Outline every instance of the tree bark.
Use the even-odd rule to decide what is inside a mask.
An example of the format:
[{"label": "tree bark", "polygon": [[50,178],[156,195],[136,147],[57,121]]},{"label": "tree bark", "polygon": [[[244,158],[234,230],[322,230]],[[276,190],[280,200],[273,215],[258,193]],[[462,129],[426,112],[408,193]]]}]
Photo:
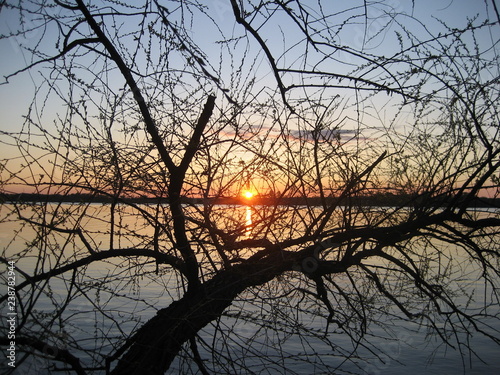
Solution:
[{"label": "tree bark", "polygon": [[[270,256],[255,262],[250,262],[235,266],[217,275],[193,292],[186,293],[183,298],[174,302],[168,307],[161,310],[141,328],[132,339],[133,343],[127,352],[123,356],[110,374],[116,375],[149,374],[164,374],[180,350],[183,344],[195,336],[197,332],[209,323],[219,317],[228,306],[230,306],[235,297],[249,287],[260,285],[271,280],[285,271],[291,269],[296,261],[295,256],[285,260],[277,251]],[[264,259],[267,267],[263,267]]]}]

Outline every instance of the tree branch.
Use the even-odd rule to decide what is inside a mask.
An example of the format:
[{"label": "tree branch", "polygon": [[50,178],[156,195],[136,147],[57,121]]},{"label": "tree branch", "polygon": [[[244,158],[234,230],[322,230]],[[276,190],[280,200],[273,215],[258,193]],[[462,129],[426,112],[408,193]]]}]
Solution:
[{"label": "tree branch", "polygon": [[113,44],[101,29],[85,5],[82,0],[76,0],[79,9],[100,41],[109,53],[111,58],[117,65],[120,71],[125,79],[127,84],[131,90],[142,114],[147,130],[151,137],[153,143],[157,149],[163,162],[171,173],[175,173],[176,167],[159,134],[153,119],[141,91],[138,86],[129,68],[116,49]]},{"label": "tree branch", "polygon": [[209,120],[212,115],[215,104],[215,96],[209,95],[205,104],[202,112],[200,116],[194,129],[193,133],[187,146],[182,160],[177,170],[178,173],[176,177],[180,174],[184,177],[187,170],[195,154],[199,148],[201,138],[207,125]]},{"label": "tree branch", "polygon": [[[123,248],[97,252],[68,264],[31,277],[16,286],[16,290],[20,290],[28,285],[44,280],[49,279],[53,277],[89,264],[94,262],[117,257],[149,257],[155,259],[160,264],[167,264],[178,270],[185,275],[186,271],[186,265],[178,257],[163,253],[159,253],[154,250],[139,248]],[[9,296],[5,295],[0,298],[0,302],[5,301]],[[7,263],[7,259],[0,258],[2,262]]]},{"label": "tree branch", "polygon": [[8,82],[8,79],[19,74],[29,70],[38,65],[43,63],[48,62],[54,61],[61,57],[65,55],[74,48],[78,46],[84,46],[88,48],[86,44],[93,43],[98,43],[100,40],[97,38],[84,38],[82,39],[74,40],[63,48],[63,50],[58,54],[54,56],[36,61],[21,69],[16,71],[15,72],[4,77]]},{"label": "tree branch", "polygon": [[284,85],[281,79],[279,72],[280,71],[277,66],[274,58],[269,48],[265,42],[254,28],[242,17],[241,12],[238,5],[236,0],[231,0],[231,3],[236,22],[242,25],[257,41],[263,50],[271,66],[274,75],[284,103],[293,113],[294,111],[292,107],[291,107],[286,98],[286,93],[287,89]]},{"label": "tree branch", "polygon": [[[80,359],[71,354],[68,350],[54,346],[37,338],[30,337],[16,336],[16,346],[25,346],[30,347],[41,353],[45,356],[51,357],[55,360],[65,363],[71,366],[72,370],[76,372],[79,375],[86,375],[87,373],[81,365],[80,363]],[[10,340],[2,338],[0,340],[0,345],[5,346],[10,345]]]},{"label": "tree branch", "polygon": [[175,245],[179,250],[186,264],[186,276],[189,282],[189,288],[196,288],[200,282],[198,278],[199,266],[194,252],[191,247],[186,231],[186,221],[181,200],[181,193],[184,182],[186,172],[199,146],[202,135],[212,114],[215,103],[215,96],[210,95],[207,100],[193,132],[180,165],[175,169],[171,176],[168,188],[169,200],[169,204],[172,214],[173,225],[175,241]]}]

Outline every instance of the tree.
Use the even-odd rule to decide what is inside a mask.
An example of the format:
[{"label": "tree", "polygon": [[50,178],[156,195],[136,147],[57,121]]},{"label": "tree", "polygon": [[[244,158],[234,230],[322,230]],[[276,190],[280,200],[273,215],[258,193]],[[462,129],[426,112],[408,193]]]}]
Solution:
[{"label": "tree", "polygon": [[[35,87],[21,129],[2,131],[2,143],[10,153],[2,162],[2,191],[9,204],[2,205],[2,225],[17,225],[12,241],[23,245],[4,247],[1,262],[17,264],[15,293],[17,365],[37,366],[37,357],[46,358],[52,370],[77,373],[162,374],[174,365],[185,373],[234,373],[294,370],[290,365],[309,364],[308,371],[353,371],[388,354],[372,337],[395,338],[376,329],[389,330],[393,318],[428,329],[447,345],[465,354],[476,354],[470,339],[480,333],[497,345],[499,267],[498,210],[473,210],[477,205],[491,207],[499,191],[499,148],[498,33],[500,19],[495,1],[485,2],[474,17],[453,25],[442,19],[430,26],[402,6],[367,0],[341,8],[332,2],[270,1],[216,1],[210,6],[194,1],[95,2],[34,0],[2,3],[2,18],[19,21],[1,39],[13,42],[28,58],[26,66],[13,68],[3,83],[16,85],[28,72]],[[37,196],[37,203],[14,197],[20,185]],[[482,283],[462,282],[471,273],[480,275]],[[251,203],[240,196],[244,188],[256,194]],[[297,352],[287,345],[292,338],[301,344]],[[9,301],[10,288],[1,301]]]}]

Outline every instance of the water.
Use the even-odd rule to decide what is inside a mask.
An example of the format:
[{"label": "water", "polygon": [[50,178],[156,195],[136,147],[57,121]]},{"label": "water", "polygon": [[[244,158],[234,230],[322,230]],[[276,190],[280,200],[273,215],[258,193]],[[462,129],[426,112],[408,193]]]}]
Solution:
[{"label": "water", "polygon": [[[500,347],[480,334],[469,338],[475,353],[464,348],[453,350],[446,346],[435,336],[428,336],[426,329],[415,322],[398,319],[401,314],[395,309],[387,309],[395,315],[387,317],[386,311],[370,311],[373,322],[366,327],[365,337],[369,337],[369,346],[361,347],[336,325],[331,323],[326,336],[326,319],[318,317],[329,313],[311,297],[308,301],[297,289],[310,287],[311,281],[297,273],[290,273],[259,288],[247,291],[225,312],[225,316],[200,331],[200,356],[205,359],[211,359],[216,373],[297,374],[328,373],[328,368],[338,367],[336,373],[390,374],[500,374]],[[54,333],[48,340],[59,347],[71,349],[90,363],[93,351],[105,353],[112,352],[114,340],[120,340],[182,294],[180,279],[167,267],[161,267],[158,273],[155,262],[144,263],[142,259],[118,258],[95,263],[88,267],[86,277],[71,283],[71,274],[56,278],[48,286],[51,294],[34,293],[22,308],[34,310],[34,315],[43,321],[51,321],[51,312],[64,305],[67,295],[77,295],[59,318],[50,325]],[[29,225],[21,228],[17,222],[6,220],[10,209],[6,204],[1,208],[0,243],[4,258],[8,258],[19,252],[24,252],[24,256],[16,263],[20,269],[46,271],[63,260],[70,259],[77,251],[80,256],[87,256],[83,245],[76,246],[66,242],[67,235],[57,234],[34,245],[32,240],[35,233]],[[83,223],[89,232],[93,246],[105,249],[111,238],[105,224],[110,218],[106,205],[91,205],[86,208],[87,222]],[[128,212],[124,210],[119,217],[122,234],[138,233],[138,236],[124,236],[121,246],[127,247],[146,245],[154,235],[153,230]],[[227,208],[222,208],[228,226],[243,223],[242,236],[249,238],[259,215],[249,207],[241,207],[230,219]],[[168,373],[196,374],[198,370],[187,352],[182,352]],[[46,360],[38,358],[25,361],[16,373],[45,374]],[[471,265],[458,261],[468,278],[460,280],[461,284],[481,290],[482,285],[476,283],[477,271]],[[44,265],[33,253],[34,249],[46,252],[47,260]],[[480,311],[484,307],[479,297],[468,309]],[[350,280],[340,277],[335,281],[343,288],[349,289]],[[492,324],[491,331],[500,330],[498,321],[489,320],[484,323]],[[73,205],[63,208],[74,214],[80,212]],[[489,306],[489,312],[500,314],[498,305]],[[342,310],[339,304],[338,313],[353,313],[348,309]],[[352,326],[355,332],[360,328],[358,322]],[[2,308],[2,316],[6,317],[6,304]],[[3,318],[1,329],[5,333],[6,326]],[[110,339],[106,340],[95,339],[104,335]],[[450,257],[456,256],[452,248],[449,252]],[[18,284],[23,278],[18,272]],[[255,298],[255,293],[264,298]],[[43,337],[48,332],[39,332]]]}]

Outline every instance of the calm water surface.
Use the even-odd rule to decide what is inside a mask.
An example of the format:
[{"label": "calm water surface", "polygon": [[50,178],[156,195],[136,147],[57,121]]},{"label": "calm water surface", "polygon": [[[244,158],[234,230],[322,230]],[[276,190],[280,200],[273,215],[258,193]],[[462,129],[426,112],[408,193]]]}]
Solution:
[{"label": "calm water surface", "polygon": [[[356,365],[332,355],[331,349],[319,340],[309,339],[310,346],[318,353],[325,353],[323,360],[332,365],[342,365],[341,369],[346,372],[392,375],[401,374],[500,374],[500,348],[482,336],[473,337],[471,342],[474,349],[481,357],[484,363],[469,352],[460,352],[446,347],[435,337],[427,337],[426,332],[415,323],[400,323],[395,324],[389,339],[375,339],[375,345],[384,350],[388,355],[384,356],[368,365],[361,363]],[[110,325],[103,319],[97,317],[88,301],[81,299],[68,309],[76,318],[78,327],[73,327],[73,332],[79,332],[83,345],[89,348],[106,348],[110,343],[96,343],[91,332],[105,328],[112,334],[120,335],[120,329],[126,332],[140,325],[155,314],[156,310],[165,306],[178,297],[175,287],[177,281],[174,274],[160,274],[156,279],[144,278],[138,281],[133,287],[123,287],[123,298],[111,298],[105,291],[99,295],[101,306],[104,306],[117,317],[117,324]],[[234,356],[245,356],[248,365],[252,360],[251,346],[266,345],[267,354],[271,357],[276,353],[268,343],[273,341],[280,342],[280,336],[272,338],[257,334],[259,327],[237,319],[227,318],[222,322],[238,333],[243,341],[247,338],[253,340],[236,347]],[[17,223],[7,221],[0,224],[0,249],[8,255],[23,249],[32,234],[29,228],[24,228],[13,242],[13,233],[20,229]],[[311,365],[300,361],[300,357],[304,351],[304,344],[300,338],[292,336],[286,339],[282,344],[285,351],[296,354],[289,360],[291,368],[295,373],[311,374]],[[89,267],[88,274],[96,281],[109,276],[109,272],[114,266],[106,261]],[[254,373],[275,373],[272,366],[263,364],[255,357]],[[96,227],[96,234],[93,240],[97,245],[106,243],[107,237],[98,233],[101,222],[87,223]],[[27,270],[38,260],[28,256],[18,262],[18,266]],[[249,228],[252,223],[252,210],[247,207],[240,215]],[[190,373],[182,363],[175,363],[169,374]],[[337,343],[347,348],[351,345],[347,336],[339,334],[334,337]],[[209,326],[199,335],[208,342],[212,342],[213,328]],[[29,368],[25,368],[18,373],[40,374],[45,373],[36,365]],[[50,303],[42,298],[37,306],[40,311],[50,311]],[[318,319],[307,323],[314,328],[324,329],[324,320]],[[54,292],[67,290],[65,282],[54,285]],[[242,308],[251,310],[256,307],[241,300],[234,305],[243,304]],[[385,334],[376,326],[371,326],[368,331],[375,334]],[[137,227],[136,217],[122,218],[131,222],[126,225]],[[361,357],[371,355],[361,348],[358,352]],[[203,358],[210,354],[201,348],[200,353]],[[2,306],[2,316],[6,317],[6,306]],[[469,277],[474,278],[478,274],[471,273]],[[281,359],[282,363],[288,364],[287,359]],[[144,267],[154,268],[153,263]],[[251,236],[250,229],[244,235]],[[495,329],[500,330],[500,326],[496,323]],[[145,236],[151,234],[145,229]],[[310,318],[305,315],[299,319]],[[241,351],[246,345],[247,351]],[[5,286],[2,280],[2,291]],[[1,322],[4,330],[5,322]]]}]

